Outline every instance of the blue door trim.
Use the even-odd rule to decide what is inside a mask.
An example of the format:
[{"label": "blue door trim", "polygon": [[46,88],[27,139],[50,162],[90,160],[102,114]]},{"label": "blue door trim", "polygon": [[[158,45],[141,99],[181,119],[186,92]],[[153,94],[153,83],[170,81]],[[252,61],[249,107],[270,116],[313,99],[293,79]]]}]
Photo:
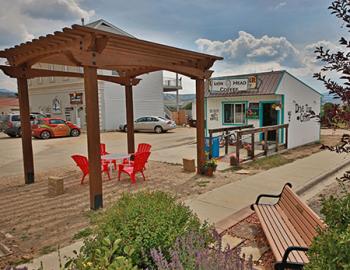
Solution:
[{"label": "blue door trim", "polygon": [[[283,110],[284,106],[284,99],[282,95],[282,101],[276,100],[260,101],[259,104],[259,126],[262,127],[263,127],[263,104],[268,104],[281,103],[282,105],[282,110],[277,111],[277,124],[278,126],[281,122],[281,113],[282,115],[284,114]],[[263,139],[263,135],[261,132],[259,135],[259,140],[262,141]],[[281,138],[279,135],[279,140],[281,143]],[[284,121],[282,117],[282,124],[283,122]],[[283,139],[283,134],[282,137]]]}]

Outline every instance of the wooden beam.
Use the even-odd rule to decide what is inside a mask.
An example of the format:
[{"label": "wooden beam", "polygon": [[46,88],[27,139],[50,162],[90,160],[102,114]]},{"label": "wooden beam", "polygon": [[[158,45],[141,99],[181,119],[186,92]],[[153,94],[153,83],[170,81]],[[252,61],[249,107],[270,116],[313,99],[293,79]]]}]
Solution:
[{"label": "wooden beam", "polygon": [[[7,75],[14,78],[23,77],[31,78],[40,77],[74,77],[81,78],[85,77],[83,73],[71,72],[58,71],[52,70],[39,69],[27,68],[15,67],[0,65],[0,69]],[[123,85],[129,84],[136,85],[140,82],[141,79],[134,78],[130,79],[126,77],[120,77],[104,75],[97,75],[97,79],[100,80],[107,81]]]},{"label": "wooden beam", "polygon": [[202,79],[197,79],[196,82],[196,125],[197,147],[197,173],[202,173],[202,171],[205,161],[205,144],[204,123],[205,119],[204,108],[204,80]]},{"label": "wooden beam", "polygon": [[127,135],[128,153],[130,154],[135,152],[135,147],[134,128],[134,121],[133,102],[133,97],[132,86],[130,85],[125,85],[125,94],[126,110],[127,130]]},{"label": "wooden beam", "polygon": [[96,210],[103,207],[102,190],[101,160],[100,151],[100,133],[99,110],[98,92],[97,75],[97,69],[93,67],[84,67],[84,76],[85,96],[87,120],[87,135],[88,149],[89,171],[90,202],[90,209]]},{"label": "wooden beam", "polygon": [[34,183],[34,165],[33,160],[32,139],[32,135],[30,119],[30,111],[28,91],[28,87],[27,78],[23,77],[17,79],[18,91],[19,104],[20,110],[21,132],[23,158],[24,174],[25,180],[25,184],[30,184]]}]

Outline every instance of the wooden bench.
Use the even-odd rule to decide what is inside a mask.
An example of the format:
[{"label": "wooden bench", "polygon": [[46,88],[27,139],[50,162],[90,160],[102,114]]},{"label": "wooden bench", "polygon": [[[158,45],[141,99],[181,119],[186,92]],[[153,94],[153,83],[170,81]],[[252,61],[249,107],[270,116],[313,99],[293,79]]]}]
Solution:
[{"label": "wooden bench", "polygon": [[[256,212],[272,251],[276,259],[275,270],[286,269],[302,269],[304,265],[309,262],[306,252],[310,246],[313,239],[318,233],[318,228],[324,229],[325,225],[317,215],[292,191],[292,185],[288,182],[279,195],[269,195],[265,194],[259,195],[255,203],[250,208]],[[264,204],[260,203],[260,199],[264,197],[273,198],[279,198],[278,202],[274,204]]]}]

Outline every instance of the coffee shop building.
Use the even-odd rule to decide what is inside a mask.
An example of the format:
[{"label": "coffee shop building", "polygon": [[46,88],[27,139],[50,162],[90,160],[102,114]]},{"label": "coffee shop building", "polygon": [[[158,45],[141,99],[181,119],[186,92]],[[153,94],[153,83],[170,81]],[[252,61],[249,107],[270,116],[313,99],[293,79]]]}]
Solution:
[{"label": "coffee shop building", "polygon": [[[289,123],[288,134],[288,148],[291,148],[310,143],[315,142],[320,140],[320,124],[317,116],[320,112],[321,100],[321,94],[288,72],[286,71],[272,71],[272,72],[249,74],[235,76],[215,77],[210,80],[207,85],[206,100],[206,133],[210,129],[252,124],[255,127],[269,126]],[[280,143],[284,143],[286,136],[285,132],[283,131],[278,134]],[[276,134],[271,132],[268,136],[268,140],[275,141]],[[256,134],[258,140],[263,140],[263,134]]]}]

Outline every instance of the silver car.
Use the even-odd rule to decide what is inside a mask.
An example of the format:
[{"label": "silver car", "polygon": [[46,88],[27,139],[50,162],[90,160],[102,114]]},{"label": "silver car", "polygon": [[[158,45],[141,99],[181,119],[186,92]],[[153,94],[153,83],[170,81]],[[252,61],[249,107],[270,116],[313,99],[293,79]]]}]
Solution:
[{"label": "silver car", "polygon": [[[134,130],[137,131],[152,131],[158,133],[158,134],[176,128],[176,124],[174,121],[166,119],[167,118],[156,116],[143,116],[145,117],[140,117],[135,120],[134,123]],[[119,126],[119,129],[126,132],[127,130],[127,124],[123,124]]]}]

